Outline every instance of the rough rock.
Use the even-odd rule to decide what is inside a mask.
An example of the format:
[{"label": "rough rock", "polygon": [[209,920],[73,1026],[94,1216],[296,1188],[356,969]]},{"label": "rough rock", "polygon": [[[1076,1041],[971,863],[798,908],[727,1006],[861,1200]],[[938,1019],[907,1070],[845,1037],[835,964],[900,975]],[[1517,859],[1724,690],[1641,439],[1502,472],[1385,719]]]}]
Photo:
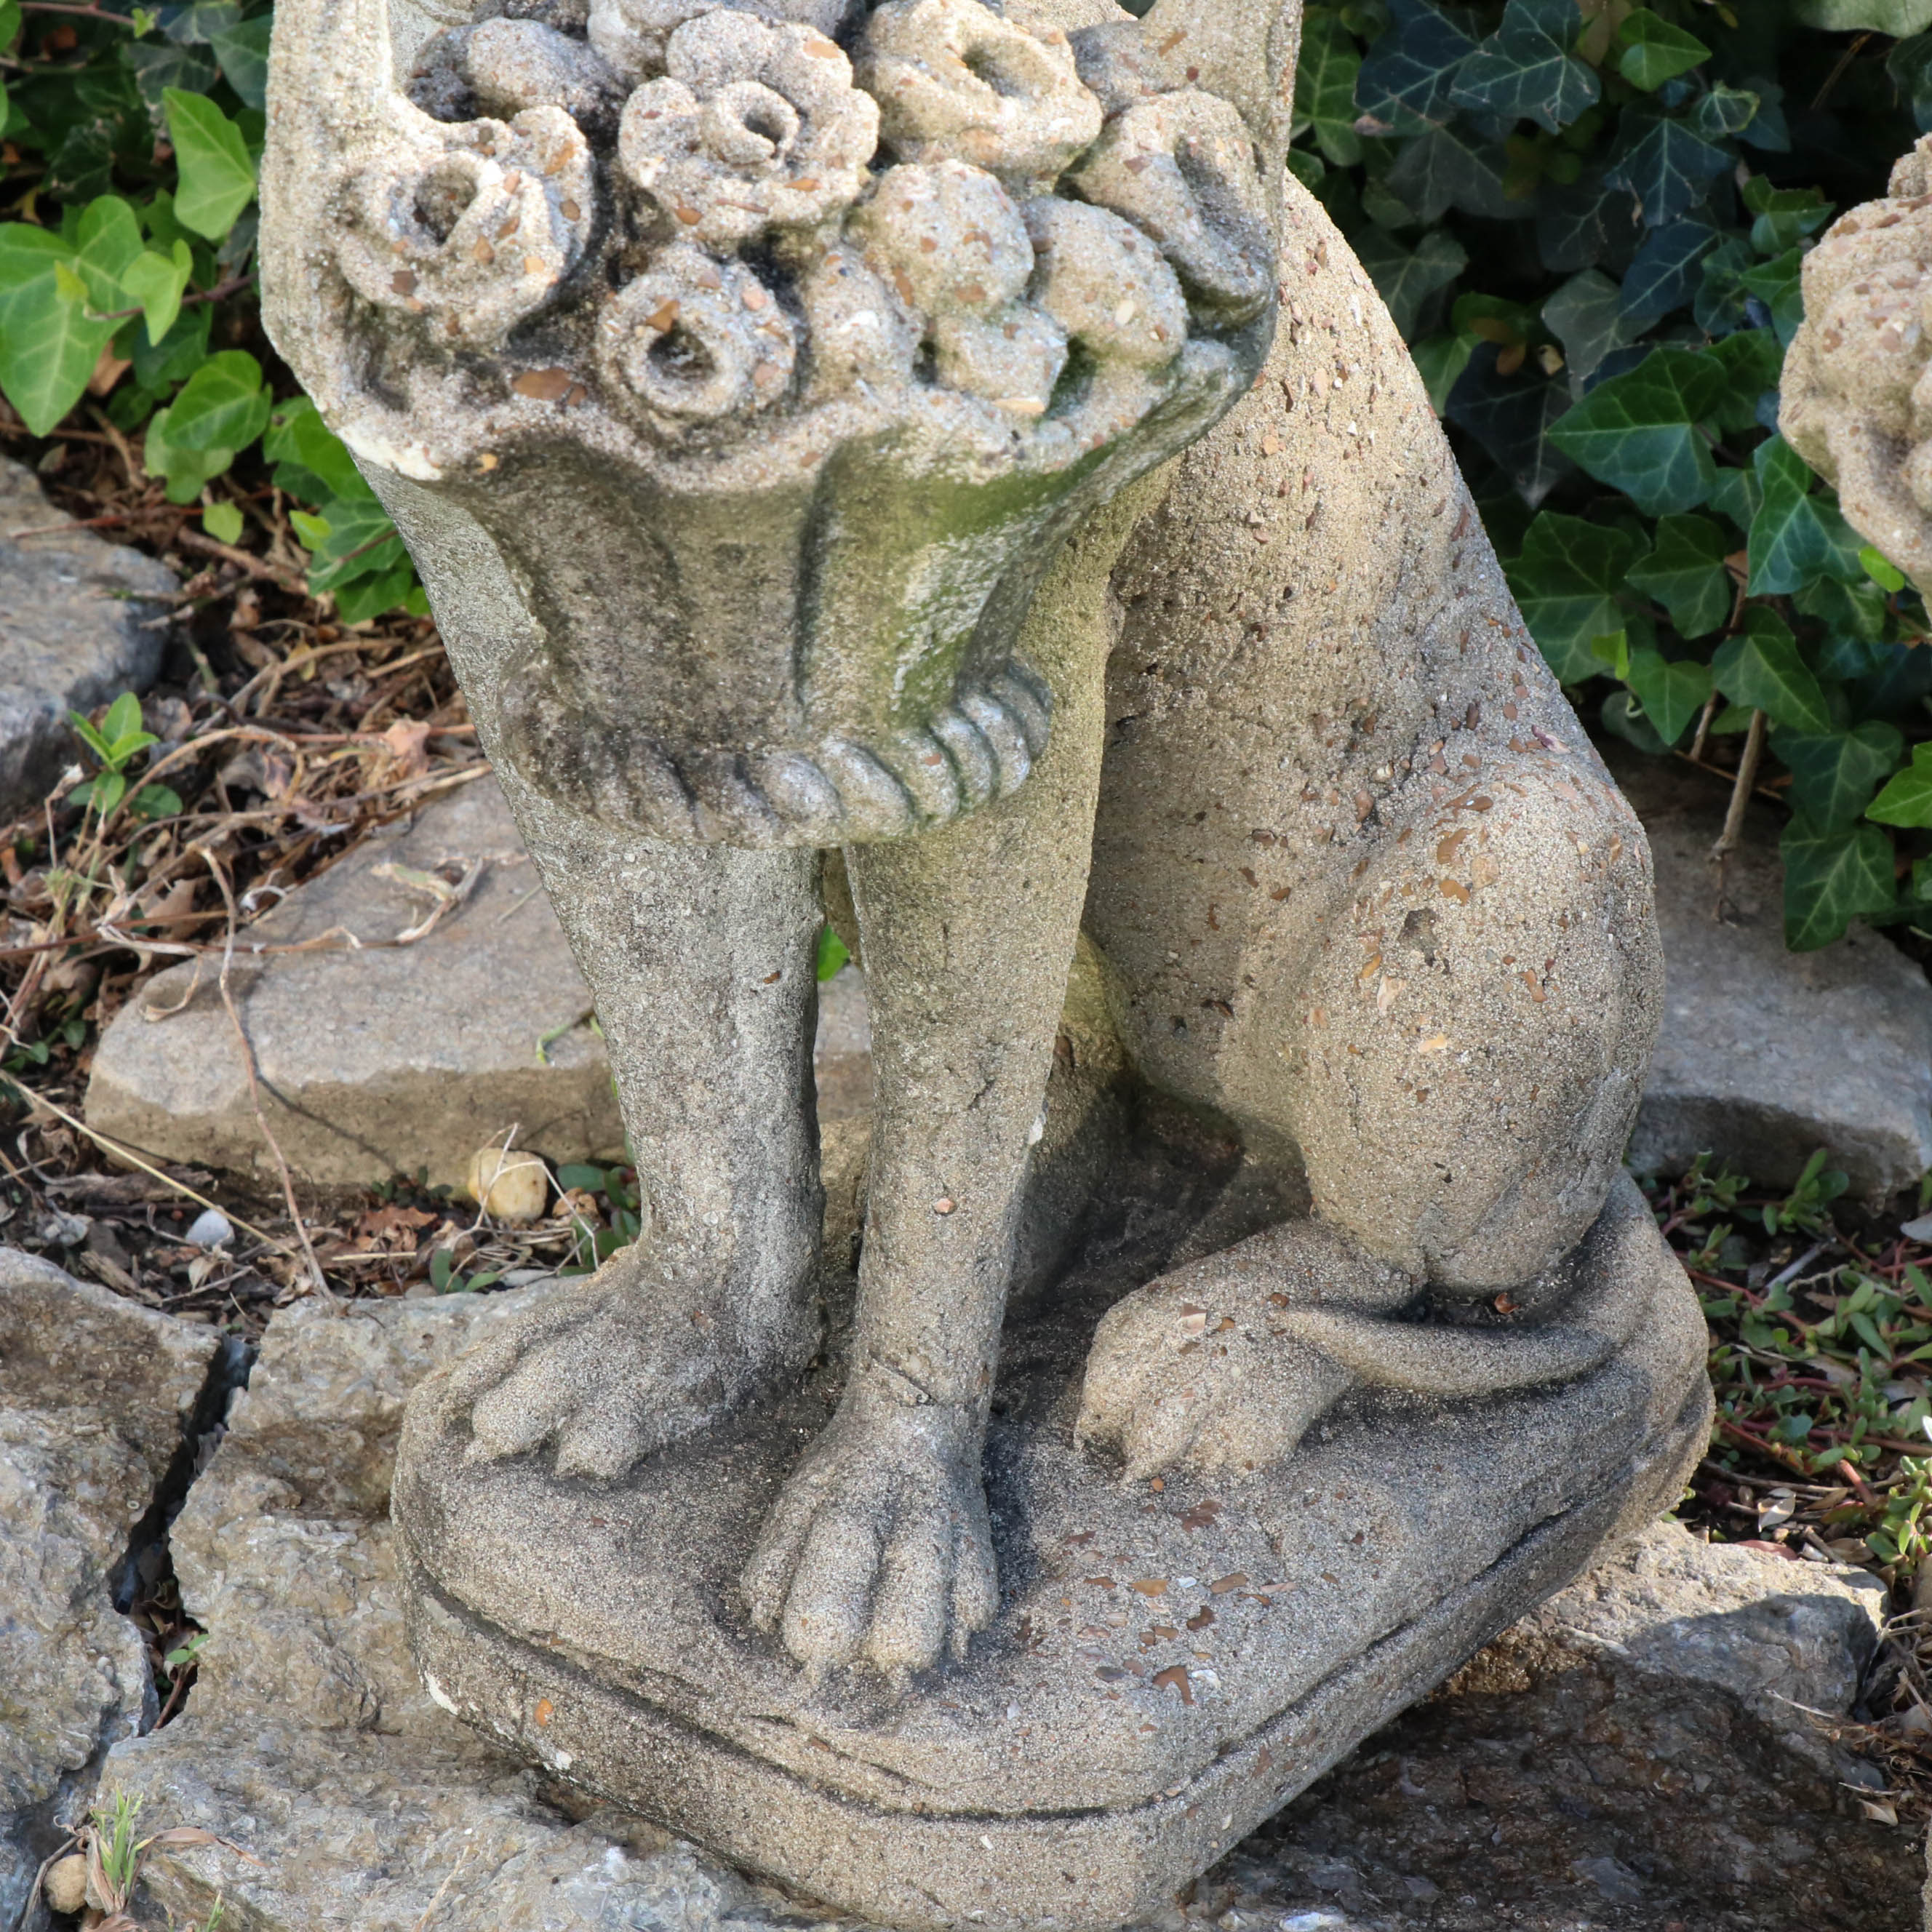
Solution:
[{"label": "rough rock", "polygon": [[675,1924],[694,1932],[724,1925],[801,1922],[722,1868],[634,1820],[592,1816],[439,1709],[420,1684],[407,1650],[386,1497],[404,1396],[433,1364],[528,1306],[535,1288],[494,1297],[356,1304],[344,1316],[308,1303],[276,1314],[222,1445],[174,1525],[171,1545],[186,1605],[210,1630],[197,1682],[182,1714],[162,1731],[116,1747],[105,1775],[108,1787],[140,1796],[152,1826],[199,1825],[220,1833],[260,1863],[218,1846],[160,1852],[148,1868],[144,1910],[200,1918],[219,1892],[232,1918],[260,1932],[408,1932],[542,1926],[548,1932]]},{"label": "rough rock", "polygon": [[[250,941],[288,946],[334,932],[355,934],[363,950],[334,945],[236,963],[237,1003],[257,1058],[269,1125],[290,1164],[315,1184],[362,1186],[427,1166],[431,1182],[460,1186],[475,1149],[518,1130],[518,1144],[566,1162],[615,1151],[622,1138],[602,1042],[586,1023],[592,1004],[492,777],[430,803],[411,823],[377,835],[248,929]],[[110,1025],[95,1058],[86,1105],[88,1122],[102,1132],[179,1162],[244,1170],[268,1165],[234,1034],[208,964],[182,1011],[154,1019],[188,995],[196,968],[187,962],[162,974]],[[446,868],[453,880],[480,865],[474,887],[418,941],[394,943],[426,919],[436,902],[405,883],[405,874]]]},{"label": "rough rock", "polygon": [[848,964],[830,981],[820,983],[814,1064],[820,1122],[868,1118],[872,1096],[872,1034],[862,975],[856,967]]},{"label": "rough rock", "polygon": [[57,1842],[53,1815],[106,1744],[154,1720],[154,1692],[144,1648],[132,1625],[114,1611],[114,1587],[130,1556],[131,1538],[190,1436],[219,1343],[212,1334],[130,1303],[16,1250],[0,1249],[0,1925],[13,1926],[40,1860]]},{"label": "rough rock", "polygon": [[[313,1183],[357,1186],[428,1166],[432,1182],[461,1185],[476,1149],[518,1126],[518,1144],[562,1162],[615,1154],[623,1142],[603,1040],[586,1022],[592,1004],[493,777],[428,806],[411,825],[379,835],[250,928],[250,939],[284,946],[344,928],[365,946],[239,960],[230,977],[260,1064],[271,1126],[286,1157]],[[94,1060],[86,1112],[98,1131],[178,1161],[245,1171],[268,1163],[229,1020],[208,968],[184,1010],[159,1022],[130,1004],[110,1024]],[[871,1103],[870,1030],[861,975],[850,967],[821,987],[815,1062],[821,1120],[862,1118]],[[385,868],[427,870],[449,860],[485,862],[472,892],[422,940],[404,946],[378,945],[420,922],[434,902],[385,873]],[[187,964],[158,976],[143,998],[149,1011],[172,1007],[188,993],[195,970]]]},{"label": "rough rock", "polygon": [[[109,1783],[143,1796],[148,1818],[217,1830],[263,1862],[254,1867],[218,1847],[164,1850],[151,1865],[144,1908],[153,1924],[206,1910],[218,1890],[250,1931],[490,1932],[528,1924],[551,1932],[848,1924],[752,1886],[703,1854],[620,1814],[598,1811],[476,1739],[419,1688],[406,1652],[386,1493],[404,1397],[430,1365],[524,1308],[536,1289],[486,1298],[357,1305],[344,1318],[307,1304],[277,1314],[229,1434],[174,1527],[173,1550],[188,1604],[212,1630],[201,1677],[181,1718],[112,1752]],[[1862,1574],[1704,1545],[1667,1523],[1647,1532],[1479,1656],[1444,1692],[1382,1733],[1217,1866],[1163,1922],[1166,1932],[1282,1927],[1298,1932],[1492,1932],[1502,1924],[1546,1932],[1789,1932],[1795,1926],[1902,1932],[1913,1922],[1919,1869],[1911,1839],[1858,1817],[1779,1727],[1781,1697],[1828,1712],[1846,1708],[1871,1640],[1876,1587]]]},{"label": "rough rock", "polygon": [[164,632],[152,622],[163,608],[156,601],[178,588],[172,573],[159,560],[107,542],[76,524],[21,539],[14,535],[67,522],[45,497],[31,470],[0,458],[0,824],[28,809],[46,793],[77,752],[65,718],[70,709],[86,712],[127,691],[143,692],[158,674]]},{"label": "rough rock", "polygon": [[1291,1932],[1491,1932],[1500,1924],[1540,1932],[1916,1932],[1921,1871],[1916,1834],[1862,1816],[1844,1782],[1876,1782],[1871,1766],[1823,1768],[1817,1736],[1799,1737],[1790,1703],[1840,1714],[1850,1707],[1882,1594],[1864,1574],[1700,1544],[1676,1524],[1661,1523],[1547,1604],[1289,1807],[1197,1887],[1188,1916],[1252,1926],[1262,1912]]},{"label": "rough rock", "polygon": [[1859,1195],[1874,1198],[1915,1183],[1932,1160],[1932,991],[1922,970],[1884,937],[1856,922],[1838,942],[1813,952],[1792,954],[1784,946],[1777,816],[1760,804],[1749,808],[1743,843],[1726,863],[1721,894],[1707,855],[1722,826],[1729,794],[1716,780],[1676,764],[1615,749],[1606,755],[1650,837],[1666,968],[1664,1021],[1628,1158],[1638,1172],[1676,1174],[1704,1150],[1764,1184],[1789,1185],[1815,1150],[1825,1147]]}]

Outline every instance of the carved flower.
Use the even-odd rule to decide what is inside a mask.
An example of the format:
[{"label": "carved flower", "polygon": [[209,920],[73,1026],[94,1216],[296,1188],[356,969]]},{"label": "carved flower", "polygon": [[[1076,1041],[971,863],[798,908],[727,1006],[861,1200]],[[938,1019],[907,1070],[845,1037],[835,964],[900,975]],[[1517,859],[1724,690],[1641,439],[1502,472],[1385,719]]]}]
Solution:
[{"label": "carved flower", "polygon": [[596,52],[583,42],[536,20],[496,18],[440,33],[426,44],[410,77],[408,94],[416,104],[441,121],[460,121],[484,114],[506,118],[536,106],[556,106],[602,136],[613,131],[625,92],[624,83]]},{"label": "carved flower", "polygon": [[1025,216],[1038,262],[1033,298],[1066,334],[1103,364],[1112,363],[1142,370],[1162,368],[1179,355],[1188,338],[1186,302],[1178,278],[1156,246],[1126,220],[1102,208],[1045,197],[1029,204]]},{"label": "carved flower", "polygon": [[1196,301],[1227,322],[1244,322],[1266,306],[1271,292],[1274,255],[1251,139],[1237,109],[1223,100],[1192,88],[1140,101],[1117,116],[1068,179],[1084,198],[1126,217],[1158,242]]},{"label": "carved flower", "polygon": [[667,250],[650,270],[626,286],[608,304],[598,326],[598,356],[608,377],[638,398],[666,427],[680,428],[764,409],[786,393],[795,364],[797,344],[792,322],[758,277],[741,263],[717,262],[696,248],[680,243]]},{"label": "carved flower", "polygon": [[854,83],[850,62],[837,45],[808,26],[768,24],[747,14],[724,10],[688,22],[670,38],[668,74],[635,91],[624,111],[619,142],[619,166],[626,178],[664,207],[682,237],[727,250],[772,229],[813,226],[836,215],[858,197],[878,142],[878,109]]},{"label": "carved flower", "polygon": [[474,346],[490,346],[549,299],[580,255],[589,229],[593,194],[591,156],[581,132],[560,108],[545,106],[519,114],[510,124],[487,119],[452,127],[422,118],[423,139],[364,169],[349,183],[346,230],[337,248],[341,270],[352,287],[370,302],[433,318],[447,340]]},{"label": "carved flower", "polygon": [[890,169],[853,219],[852,232],[863,247],[866,263],[923,322],[934,349],[936,374],[942,386],[980,398],[1023,418],[1042,415],[1066,358],[1066,337],[1055,322],[1023,300],[1034,268],[1034,251],[1021,211],[992,175],[956,160],[907,166]]},{"label": "carved flower", "polygon": [[863,82],[880,104],[884,138],[895,154],[909,163],[958,160],[1033,184],[1049,184],[1101,131],[1101,104],[1080,81],[1068,38],[1057,29],[1037,35],[989,10],[980,0],[893,0],[875,10],[867,23],[860,67]]},{"label": "carved flower", "polygon": [[[591,0],[587,29],[590,44],[614,68],[633,83],[644,82],[664,71],[669,38],[687,22],[722,10],[720,0]],[[802,24],[830,37],[842,31],[856,0],[722,0],[733,10],[769,22]]]}]

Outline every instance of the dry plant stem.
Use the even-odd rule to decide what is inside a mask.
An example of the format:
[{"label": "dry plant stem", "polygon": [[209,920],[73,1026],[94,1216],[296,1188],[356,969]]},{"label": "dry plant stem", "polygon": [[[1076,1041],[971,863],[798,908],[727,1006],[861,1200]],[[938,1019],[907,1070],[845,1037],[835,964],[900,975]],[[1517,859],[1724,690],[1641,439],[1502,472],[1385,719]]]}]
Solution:
[{"label": "dry plant stem", "polygon": [[1711,723],[1715,714],[1719,694],[1714,690],[1702,709],[1699,720],[1696,734],[1688,755],[1692,763],[1702,763],[1706,748]]},{"label": "dry plant stem", "polygon": [[291,1172],[266,1119],[260,1100],[259,1079],[254,1056],[232,996],[230,980],[233,941],[239,918],[230,881],[212,853],[204,849],[202,855],[223,896],[229,917],[219,982],[220,994],[238,1042],[250,1090],[252,1108],[260,1130],[276,1164],[286,1205],[316,1292],[333,1306],[341,1305],[328,1284],[316,1255],[296,1197]]},{"label": "dry plant stem", "polygon": [[191,528],[184,527],[177,532],[173,540],[181,547],[227,562],[252,577],[273,582],[292,596],[307,596],[306,585],[252,553],[220,542]]},{"label": "dry plant stem", "polygon": [[144,1160],[130,1148],[88,1127],[83,1121],[38,1091],[30,1091],[28,1096],[32,1106],[51,1114],[115,1158],[124,1161],[196,1204],[222,1214],[230,1222],[283,1254],[293,1252],[285,1242],[236,1215]]},{"label": "dry plant stem", "polygon": [[1767,722],[1765,712],[1758,710],[1752,714],[1723,830],[1711,850],[1712,862],[1720,866],[1738,844],[1742,836],[1745,812],[1761,759],[1766,738]]}]

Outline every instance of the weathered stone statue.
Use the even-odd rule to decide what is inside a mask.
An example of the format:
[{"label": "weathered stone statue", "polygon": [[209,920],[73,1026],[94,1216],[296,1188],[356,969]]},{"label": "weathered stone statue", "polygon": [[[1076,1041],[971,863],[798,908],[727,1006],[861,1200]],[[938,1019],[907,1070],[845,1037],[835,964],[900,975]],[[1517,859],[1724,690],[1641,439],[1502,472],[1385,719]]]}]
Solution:
[{"label": "weathered stone statue", "polygon": [[[1620,1160],[1655,1028],[1661,985],[1646,843],[1527,637],[1400,340],[1338,236],[1283,169],[1298,14],[1292,0],[1161,0],[1140,20],[1106,0],[500,0],[416,42],[398,76],[382,0],[292,0],[278,10],[262,244],[269,327],[406,535],[487,747],[596,996],[650,1213],[646,1238],[422,1389],[411,1406],[397,1486],[419,1658],[435,1695],[512,1747],[809,1893],[897,1924],[1110,1926],[1141,1915],[1584,1562],[1618,1526],[1669,1504],[1708,1427],[1701,1320]],[[848,880],[874,1014],[877,1086],[862,1222],[824,1208],[810,1076],[815,934]]]}]

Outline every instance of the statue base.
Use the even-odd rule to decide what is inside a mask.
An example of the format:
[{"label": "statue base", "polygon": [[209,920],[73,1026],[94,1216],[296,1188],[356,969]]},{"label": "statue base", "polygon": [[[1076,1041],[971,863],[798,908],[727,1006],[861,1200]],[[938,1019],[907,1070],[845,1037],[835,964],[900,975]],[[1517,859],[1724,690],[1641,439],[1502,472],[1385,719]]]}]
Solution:
[{"label": "statue base", "polygon": [[1033,1316],[1012,1322],[985,1465],[1003,1589],[999,1618],[963,1663],[928,1674],[902,1698],[869,1671],[842,1672],[811,1688],[780,1646],[750,1628],[737,1580],[766,1508],[837,1395],[836,1371],[651,1460],[615,1486],[558,1480],[538,1460],[466,1462],[466,1428],[443,1428],[433,1376],[410,1404],[394,1489],[416,1658],[436,1700],[512,1750],[793,1889],[880,1923],[908,1928],[1111,1928],[1144,1917],[1380,1726],[1433,1688],[1483,1645],[1583,1570],[1618,1535],[1672,1506],[1708,1438],[1705,1328],[1695,1298],[1633,1184],[1622,1178],[1586,1243],[1585,1268],[1642,1284],[1650,1310],[1634,1340],[1599,1371],[1570,1384],[1475,1403],[1360,1391],[1280,1465],[1207,1481],[1188,1473],[1132,1486],[1072,1439],[1082,1358],[1099,1312],[1150,1272],[1094,1250]]}]

